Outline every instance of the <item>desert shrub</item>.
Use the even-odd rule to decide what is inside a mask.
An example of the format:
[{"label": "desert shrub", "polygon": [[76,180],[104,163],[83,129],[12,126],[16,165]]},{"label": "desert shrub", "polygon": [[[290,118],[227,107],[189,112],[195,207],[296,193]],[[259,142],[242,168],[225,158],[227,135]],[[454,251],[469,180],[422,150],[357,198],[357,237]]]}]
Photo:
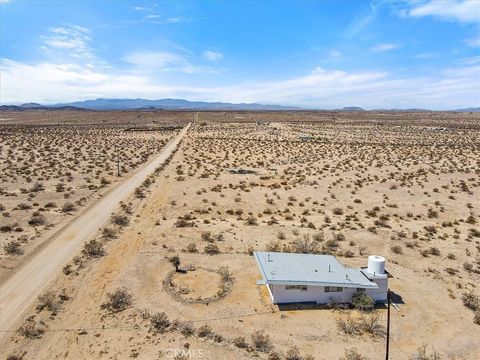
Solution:
[{"label": "desert shrub", "polygon": [[32,208],[33,207],[29,204],[25,203],[21,203],[19,204],[18,204],[16,208],[19,210],[28,210]]},{"label": "desert shrub", "polygon": [[282,356],[279,352],[273,351],[271,352],[270,352],[267,359],[270,360],[282,360]]},{"label": "desert shrub", "polygon": [[45,189],[45,187],[42,183],[38,182],[37,182],[32,186],[31,191],[33,192],[37,192],[44,191]]},{"label": "desert shrub", "polygon": [[187,245],[187,251],[191,253],[197,253],[198,251],[196,244],[192,242]]},{"label": "desert shrub", "polygon": [[126,288],[120,288],[111,293],[107,294],[108,301],[102,306],[115,312],[119,312],[124,310],[133,303],[133,297]]},{"label": "desert shrub", "polygon": [[298,346],[294,345],[288,349],[286,354],[285,356],[285,360],[301,360],[303,359],[300,353],[300,348],[299,350]]},{"label": "desert shrub", "polygon": [[338,215],[343,215],[343,209],[337,207],[332,210],[333,214]]},{"label": "desert shrub", "polygon": [[220,274],[222,282],[227,283],[232,282],[233,280],[233,275],[230,271],[227,266],[223,266],[219,268],[218,273]]},{"label": "desert shrub", "polygon": [[220,249],[219,248],[216,244],[212,243],[208,243],[204,248],[204,252],[207,254],[211,255],[215,255],[220,253]]},{"label": "desert shrub", "polygon": [[207,231],[205,231],[201,233],[201,239],[202,241],[213,242],[214,240],[212,236],[211,232]]},{"label": "desert shrub", "polygon": [[176,327],[180,332],[182,335],[187,336],[185,337],[192,336],[195,332],[195,330],[192,322],[190,321],[181,321],[177,323]]},{"label": "desert shrub", "polygon": [[257,350],[260,351],[267,352],[271,350],[272,348],[271,340],[269,335],[265,334],[264,330],[255,330],[251,335],[251,339],[253,347]]},{"label": "desert shrub", "polygon": [[418,348],[416,353],[412,354],[412,360],[440,360],[441,358],[439,354],[435,352],[435,350],[430,354],[428,354],[426,345],[422,345],[422,346]]},{"label": "desert shrub", "polygon": [[248,347],[248,343],[246,341],[245,337],[239,336],[233,339],[233,343],[236,347],[241,348],[246,348]]},{"label": "desert shrub", "polygon": [[7,356],[6,359],[7,360],[22,360],[22,357],[18,355],[14,354],[11,354]]},{"label": "desert shrub", "polygon": [[56,208],[57,206],[58,205],[54,202],[49,202],[45,204],[45,208],[49,209],[52,208]]},{"label": "desert shrub", "polygon": [[125,215],[120,214],[116,214],[112,216],[112,222],[117,225],[122,226],[126,226],[129,224],[129,220],[127,216]]},{"label": "desert shrub", "polygon": [[137,187],[134,192],[135,197],[141,199],[145,198],[145,194],[142,188],[141,187]]},{"label": "desert shrub", "polygon": [[345,355],[339,360],[368,360],[369,358],[360,354],[356,348],[349,348],[345,349]]},{"label": "desert shrub", "polygon": [[50,311],[54,314],[58,311],[60,307],[60,303],[58,298],[55,292],[53,291],[47,291],[39,296],[38,298],[38,302],[35,308],[39,311],[43,311],[41,310],[46,309]]},{"label": "desert shrub", "polygon": [[362,315],[362,316],[360,320],[361,324],[361,330],[366,333],[376,336],[383,336],[385,333],[385,327],[381,324],[379,315],[374,313],[367,315]]},{"label": "desert shrub", "polygon": [[212,336],[213,333],[211,327],[207,324],[201,325],[198,329],[197,333],[199,337],[208,337]]},{"label": "desert shrub", "polygon": [[253,216],[249,216],[246,220],[246,224],[249,225],[258,225],[257,219]]},{"label": "desert shrub", "polygon": [[14,240],[7,243],[3,245],[4,250],[7,254],[14,255],[19,255],[23,254],[23,250],[21,249],[21,245],[18,241]]},{"label": "desert shrub", "polygon": [[299,253],[309,254],[314,253],[318,253],[318,242],[312,241],[311,241],[309,236],[305,235],[302,239],[295,240],[293,243],[293,251]]},{"label": "desert shrub", "polygon": [[19,334],[27,338],[34,339],[36,339],[41,338],[45,330],[43,326],[39,326],[34,320],[30,318],[31,319],[27,319],[25,323],[18,329]]},{"label": "desert shrub", "polygon": [[84,245],[82,252],[84,254],[87,256],[92,257],[100,257],[105,255],[105,251],[102,243],[96,239],[92,239]]},{"label": "desert shrub", "polygon": [[373,309],[374,305],[374,299],[363,292],[356,292],[352,297],[352,304],[356,309],[364,311],[368,311]]},{"label": "desert shrub", "polygon": [[346,334],[353,335],[357,335],[361,333],[361,325],[354,320],[350,317],[348,317],[347,320],[339,319],[337,321],[337,326],[339,330]]},{"label": "desert shrub", "polygon": [[168,258],[168,261],[175,267],[175,271],[177,272],[179,271],[179,267],[181,263],[181,260],[179,255],[177,254],[178,255],[174,255]]},{"label": "desert shrub", "polygon": [[151,316],[150,320],[152,329],[156,332],[162,332],[166,330],[170,325],[170,322],[165,312],[160,312],[162,313],[157,313]]},{"label": "desert shrub", "polygon": [[320,242],[324,240],[324,233],[322,232],[318,232],[313,235],[313,240],[317,242]]},{"label": "desert shrub", "polygon": [[61,210],[62,212],[67,213],[71,212],[75,210],[75,208],[74,204],[70,202],[66,202],[63,206]]},{"label": "desert shrub", "polygon": [[403,254],[403,252],[402,247],[398,245],[395,245],[391,247],[391,251],[395,254]]},{"label": "desert shrub", "polygon": [[341,233],[336,233],[338,234],[335,234],[333,238],[334,238],[335,241],[345,241],[345,235]]},{"label": "desert shrub", "polygon": [[281,244],[280,242],[275,240],[271,240],[266,246],[266,251],[271,252],[277,252],[281,250]]},{"label": "desert shrub", "polygon": [[473,322],[478,325],[480,325],[480,310],[476,310],[474,316]]},{"label": "desert shrub", "polygon": [[28,222],[29,225],[34,226],[38,226],[45,225],[46,223],[46,218],[44,215],[37,212],[36,212],[32,214],[32,216]]},{"label": "desert shrub", "polygon": [[462,294],[462,299],[464,306],[474,311],[480,310],[480,297],[472,291],[468,292],[466,292]]},{"label": "desert shrub", "polygon": [[115,229],[108,227],[106,227],[102,229],[102,237],[109,239],[112,239],[116,237],[116,233]]}]

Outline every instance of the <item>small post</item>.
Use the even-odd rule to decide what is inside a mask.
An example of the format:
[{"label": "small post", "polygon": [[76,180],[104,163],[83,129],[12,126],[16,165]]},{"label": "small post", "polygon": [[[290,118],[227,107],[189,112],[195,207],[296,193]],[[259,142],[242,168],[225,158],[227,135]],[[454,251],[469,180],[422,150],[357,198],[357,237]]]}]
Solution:
[{"label": "small post", "polygon": [[389,356],[389,347],[390,327],[390,313],[391,297],[391,293],[389,288],[387,291],[387,323],[386,342],[386,355],[385,359],[388,360]]},{"label": "small post", "polygon": [[117,177],[120,177],[120,163],[118,149],[117,145],[115,145],[115,149],[117,160]]}]

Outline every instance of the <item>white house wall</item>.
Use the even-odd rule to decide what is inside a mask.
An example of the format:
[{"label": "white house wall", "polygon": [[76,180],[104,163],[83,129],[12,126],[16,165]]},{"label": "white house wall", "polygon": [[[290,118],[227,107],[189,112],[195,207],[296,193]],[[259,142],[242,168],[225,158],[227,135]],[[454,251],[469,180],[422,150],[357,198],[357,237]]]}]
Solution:
[{"label": "white house wall", "polygon": [[286,290],[285,285],[272,285],[271,290],[271,295],[272,293],[274,303],[279,304],[284,303],[307,302],[315,302],[321,304],[330,303],[332,299],[338,302],[350,302],[353,295],[356,292],[356,288],[343,288],[343,292],[325,292],[323,286],[307,286],[308,291],[294,290]]},{"label": "white house wall", "polygon": [[367,289],[366,288],[365,293],[370,296],[377,302],[386,301],[387,299],[388,279],[386,276],[383,278],[377,278],[371,279],[378,285],[378,289]]}]

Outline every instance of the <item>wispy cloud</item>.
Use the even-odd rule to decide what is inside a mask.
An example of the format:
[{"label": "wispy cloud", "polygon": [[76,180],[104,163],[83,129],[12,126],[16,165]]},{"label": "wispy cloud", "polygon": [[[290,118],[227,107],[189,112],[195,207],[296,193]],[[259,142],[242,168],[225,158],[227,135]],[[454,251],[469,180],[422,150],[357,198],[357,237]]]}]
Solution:
[{"label": "wispy cloud", "polygon": [[60,51],[66,52],[66,54],[75,57],[87,59],[91,59],[95,58],[93,51],[89,44],[91,40],[90,35],[90,29],[76,25],[67,25],[69,26],[57,27],[48,28],[48,34],[42,37],[42,49],[45,51],[50,53]]},{"label": "wispy cloud", "polygon": [[400,46],[399,44],[387,43],[382,43],[384,44],[379,44],[372,48],[372,51],[377,52],[384,52],[393,50],[399,47]]},{"label": "wispy cloud", "polygon": [[476,0],[429,0],[431,1],[419,3],[414,2],[409,10],[405,11],[407,15],[413,17],[421,17],[430,16],[443,21],[454,21],[464,23],[480,23],[480,2]]},{"label": "wispy cloud", "polygon": [[475,37],[477,38],[470,38],[465,40],[465,42],[468,46],[473,47],[480,47],[480,37]]},{"label": "wispy cloud", "polygon": [[202,53],[202,57],[206,60],[211,61],[216,61],[221,60],[224,56],[222,53],[214,51],[208,50],[207,50]]},{"label": "wispy cloud", "polygon": [[[142,97],[147,98],[180,97],[195,100],[292,104],[315,108],[328,108],[341,107],[352,103],[367,108],[384,108],[389,107],[402,108],[419,107],[435,109],[448,109],[472,106],[479,103],[478,84],[479,61],[471,61],[460,66],[441,69],[433,76],[410,77],[400,78],[383,71],[366,71],[354,72],[317,68],[303,76],[268,82],[252,81],[222,86],[195,86],[171,84],[156,80],[147,72],[112,69],[101,70],[89,69],[73,64],[57,64],[49,63],[29,64],[11,60],[3,59],[0,75],[2,79],[0,91],[2,104],[29,101],[51,103],[102,97]],[[134,58],[140,64],[147,64],[154,59],[167,64],[173,61],[170,57],[157,55],[147,58]]]},{"label": "wispy cloud", "polygon": [[378,10],[387,0],[380,0],[378,1],[373,1],[369,3],[368,9],[360,14],[357,14],[352,22],[345,27],[344,34],[348,37],[354,37],[360,32],[371,22],[376,18]]},{"label": "wispy cloud", "polygon": [[138,68],[145,70],[180,72],[189,74],[202,73],[213,73],[217,72],[215,69],[194,65],[190,59],[188,54],[182,52],[162,51],[137,51],[127,55],[122,59],[126,62],[133,65]]}]

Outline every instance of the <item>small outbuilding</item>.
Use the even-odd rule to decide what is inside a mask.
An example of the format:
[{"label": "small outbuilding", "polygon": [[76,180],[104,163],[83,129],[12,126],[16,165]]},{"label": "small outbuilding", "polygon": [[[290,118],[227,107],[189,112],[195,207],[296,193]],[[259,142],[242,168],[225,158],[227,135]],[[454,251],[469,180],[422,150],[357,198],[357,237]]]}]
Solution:
[{"label": "small outbuilding", "polygon": [[254,256],[263,279],[256,284],[266,285],[273,303],[275,304],[306,303],[326,304],[334,301],[342,303],[350,303],[355,292],[363,292],[370,296],[377,302],[385,302],[387,298],[388,280],[388,274],[385,270],[385,258],[374,255],[368,257],[368,267],[359,269],[345,267],[332,255],[322,255],[270,252],[255,252]]}]

